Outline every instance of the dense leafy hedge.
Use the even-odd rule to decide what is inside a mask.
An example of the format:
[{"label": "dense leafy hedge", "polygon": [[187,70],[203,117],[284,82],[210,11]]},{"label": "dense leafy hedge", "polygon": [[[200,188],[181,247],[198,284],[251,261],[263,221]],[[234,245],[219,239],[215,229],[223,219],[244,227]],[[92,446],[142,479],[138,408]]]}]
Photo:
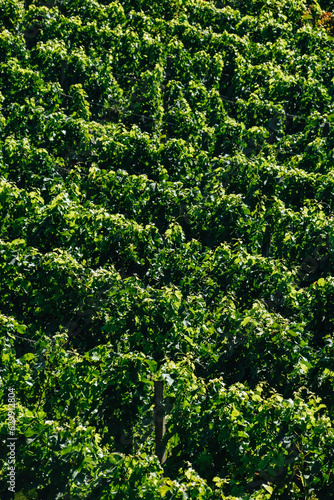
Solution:
[{"label": "dense leafy hedge", "polygon": [[[1,498],[31,499],[136,498],[316,499],[333,498],[333,298],[333,133],[334,6],[331,2],[274,0],[218,1],[193,0],[145,1],[49,0],[0,0],[0,278],[1,377],[0,464]],[[161,378],[165,380],[165,397],[167,462],[162,466],[154,454],[153,384]],[[8,390],[16,395],[15,495],[8,490]]]}]

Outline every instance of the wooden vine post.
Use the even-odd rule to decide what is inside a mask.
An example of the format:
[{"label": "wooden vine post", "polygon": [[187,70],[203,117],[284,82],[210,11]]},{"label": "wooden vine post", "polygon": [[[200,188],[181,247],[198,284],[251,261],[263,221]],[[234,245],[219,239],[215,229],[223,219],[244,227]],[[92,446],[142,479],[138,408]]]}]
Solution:
[{"label": "wooden vine post", "polygon": [[164,407],[162,403],[163,399],[163,380],[154,382],[154,397],[155,407],[154,411],[155,429],[155,444],[156,454],[161,464],[163,464],[166,460],[166,451],[165,447],[163,443],[163,438],[165,434],[165,415]]}]

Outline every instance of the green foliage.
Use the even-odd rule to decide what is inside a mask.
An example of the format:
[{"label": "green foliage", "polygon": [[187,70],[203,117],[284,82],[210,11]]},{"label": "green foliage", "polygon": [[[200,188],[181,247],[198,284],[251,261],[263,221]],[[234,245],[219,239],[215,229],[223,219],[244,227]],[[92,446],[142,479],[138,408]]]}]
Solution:
[{"label": "green foliage", "polygon": [[[1,498],[12,498],[8,485],[9,394],[15,393],[15,499],[30,499],[218,499],[331,498],[333,488],[333,244],[333,85],[334,47],[332,2],[273,0],[240,1],[172,0],[166,1],[0,0],[0,340],[1,344],[0,477]],[[165,381],[166,463],[161,466],[154,452],[154,381]]]}]

